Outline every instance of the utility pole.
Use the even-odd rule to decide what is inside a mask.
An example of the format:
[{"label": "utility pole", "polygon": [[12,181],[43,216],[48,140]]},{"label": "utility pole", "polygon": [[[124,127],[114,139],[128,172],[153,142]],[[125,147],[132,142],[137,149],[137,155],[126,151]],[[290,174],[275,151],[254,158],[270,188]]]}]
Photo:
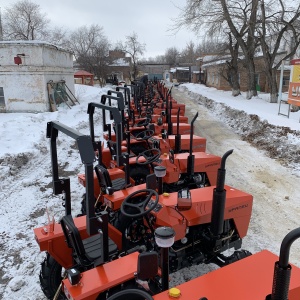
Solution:
[{"label": "utility pole", "polygon": [[1,6],[0,9],[0,41],[3,41],[3,32],[2,25],[1,10]]}]

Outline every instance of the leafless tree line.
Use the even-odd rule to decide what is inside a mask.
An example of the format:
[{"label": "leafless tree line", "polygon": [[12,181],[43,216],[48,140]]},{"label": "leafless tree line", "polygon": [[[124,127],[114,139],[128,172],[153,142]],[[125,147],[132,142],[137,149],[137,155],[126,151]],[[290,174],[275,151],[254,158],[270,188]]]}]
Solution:
[{"label": "leafless tree line", "polygon": [[239,94],[238,69],[238,62],[242,56],[242,61],[248,73],[248,91],[247,95],[248,99],[257,94],[255,82],[255,66],[254,61],[259,52],[262,57],[264,62],[265,72],[271,92],[271,102],[277,102],[278,92],[278,86],[276,78],[277,71],[283,61],[290,59],[294,56],[300,43],[300,24],[299,20],[300,12],[300,6],[299,1],[281,0],[187,0],[185,5],[181,10],[179,19],[174,27],[178,30],[183,27],[188,27],[201,36],[205,40],[211,40],[211,37],[220,44],[218,54],[222,55],[229,53],[231,58],[227,60],[227,71],[231,80],[233,92]]},{"label": "leafless tree line", "polygon": [[4,9],[2,16],[2,31],[3,40],[40,40],[49,42],[69,50],[73,52],[78,67],[95,74],[99,79],[101,84],[105,84],[105,79],[107,75],[111,61],[109,55],[109,50],[121,50],[128,54],[132,59],[133,63],[132,76],[134,80],[137,75],[137,63],[139,56],[143,54],[145,50],[145,45],[139,42],[137,34],[135,32],[125,37],[125,42],[119,41],[113,46],[105,35],[103,27],[97,24],[93,24],[89,26],[83,26],[72,31],[68,31],[58,27],[52,27],[50,19],[48,19],[46,14],[42,12],[39,4],[26,0],[21,0]]},{"label": "leafless tree line", "polygon": [[[164,63],[175,66],[183,62],[188,63],[193,63],[197,57],[207,54],[227,55],[225,75],[232,87],[233,94],[237,96],[240,92],[239,79],[239,68],[242,62],[248,73],[248,99],[257,94],[255,80],[255,57],[260,53],[264,60],[266,75],[271,92],[271,102],[277,102],[278,85],[276,79],[277,70],[283,61],[291,58],[296,52],[300,42],[300,6],[299,1],[287,0],[187,0],[174,24],[174,30],[179,30],[184,27],[188,27],[198,34],[201,41],[197,46],[192,40],[182,50],[172,47],[166,49],[164,54],[147,60],[149,62]],[[2,17],[3,23],[3,39],[8,40],[22,39],[27,40],[44,40],[73,51],[77,64],[82,68],[93,73],[99,78],[104,78],[109,64],[108,52],[113,49],[124,50],[132,59],[132,74],[134,80],[137,75],[138,63],[145,50],[145,45],[139,42],[137,34],[133,33],[125,37],[125,41],[119,41],[113,46],[105,35],[102,26],[98,25],[84,26],[70,32],[57,27],[51,27],[50,21],[41,10],[39,5],[28,0],[21,0],[5,9]]]}]

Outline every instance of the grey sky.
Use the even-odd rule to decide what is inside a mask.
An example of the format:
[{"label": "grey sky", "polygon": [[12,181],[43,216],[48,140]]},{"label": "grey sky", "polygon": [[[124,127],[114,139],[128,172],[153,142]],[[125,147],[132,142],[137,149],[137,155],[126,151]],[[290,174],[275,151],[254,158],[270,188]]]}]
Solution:
[{"label": "grey sky", "polygon": [[[180,30],[177,34],[168,31],[174,24],[175,20],[178,16],[180,11],[178,7],[183,7],[185,4],[185,0],[153,0],[149,1],[137,0],[122,1],[102,0],[87,0],[89,1],[77,0],[29,0],[40,5],[42,12],[46,12],[53,25],[61,26],[67,29],[75,29],[83,25],[98,24],[103,27],[104,33],[113,44],[119,41],[125,41],[125,37],[135,32],[138,34],[139,41],[146,44],[146,48],[145,57],[153,57],[164,54],[166,49],[174,46],[180,50],[184,49],[188,42],[192,40],[196,44],[200,43],[198,38],[189,30]],[[0,0],[0,6],[3,15],[5,8],[16,2],[16,0]]]}]

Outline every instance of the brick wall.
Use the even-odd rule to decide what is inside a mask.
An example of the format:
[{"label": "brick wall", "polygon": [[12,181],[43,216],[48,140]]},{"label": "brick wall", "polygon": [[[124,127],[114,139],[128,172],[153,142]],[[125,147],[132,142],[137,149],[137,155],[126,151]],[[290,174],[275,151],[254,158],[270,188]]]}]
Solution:
[{"label": "brick wall", "polygon": [[[226,74],[225,68],[226,66],[224,62],[219,64],[213,64],[209,66],[204,67],[206,74],[205,76],[206,80],[206,85],[210,87],[214,87],[221,90],[225,90],[229,91],[232,89],[227,81],[221,74]],[[257,80],[258,80],[257,85],[257,89],[263,92],[269,92],[269,87],[267,83],[267,79],[265,73],[265,67],[264,63],[263,58],[255,58],[255,68]],[[241,91],[247,91],[247,87],[248,79],[247,69],[244,67],[242,63],[239,63],[239,73],[240,87]],[[287,93],[288,87],[289,71],[284,71],[284,83],[282,91]],[[277,81],[279,85],[280,78],[280,71],[278,69]]]}]

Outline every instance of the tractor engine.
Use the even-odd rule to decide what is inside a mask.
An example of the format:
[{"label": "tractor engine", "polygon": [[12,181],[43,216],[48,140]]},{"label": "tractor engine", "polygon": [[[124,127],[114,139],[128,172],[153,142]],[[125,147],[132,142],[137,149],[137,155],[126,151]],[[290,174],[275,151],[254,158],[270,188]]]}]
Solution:
[{"label": "tractor engine", "polygon": [[222,254],[220,254],[226,250],[233,249],[235,250],[241,247],[242,242],[235,230],[233,222],[226,220],[224,226],[224,232],[220,238],[216,240],[211,233],[210,224],[197,225],[190,228],[186,236],[180,240],[175,242],[173,246],[170,249],[169,258],[170,256],[170,271],[174,272],[183,268],[202,263],[214,263],[220,266],[223,266],[239,259],[238,256],[235,260],[235,254],[227,257]]},{"label": "tractor engine", "polygon": [[[250,255],[250,253],[244,250],[240,251],[234,251],[241,248],[242,241],[235,229],[234,221],[230,220],[224,220],[224,231],[220,237],[216,240],[211,231],[211,224],[203,224],[190,227],[185,237],[175,242],[169,250],[169,260],[170,272],[174,272],[186,267],[203,263],[214,263],[219,266],[223,266]],[[131,252],[132,249],[143,251],[159,250],[155,244],[154,232],[155,224],[155,218],[150,214],[146,221],[142,218],[134,219],[127,218],[119,214],[118,221],[115,225],[123,234],[125,238],[124,250]],[[232,248],[233,255],[226,256],[221,253]]]},{"label": "tractor engine", "polygon": [[186,174],[181,174],[179,180],[173,183],[165,183],[163,184],[163,188],[164,192],[166,192],[170,193],[180,191],[180,190],[188,188],[189,190],[198,188],[202,188],[210,185],[209,181],[205,172],[199,172],[192,175]]}]

